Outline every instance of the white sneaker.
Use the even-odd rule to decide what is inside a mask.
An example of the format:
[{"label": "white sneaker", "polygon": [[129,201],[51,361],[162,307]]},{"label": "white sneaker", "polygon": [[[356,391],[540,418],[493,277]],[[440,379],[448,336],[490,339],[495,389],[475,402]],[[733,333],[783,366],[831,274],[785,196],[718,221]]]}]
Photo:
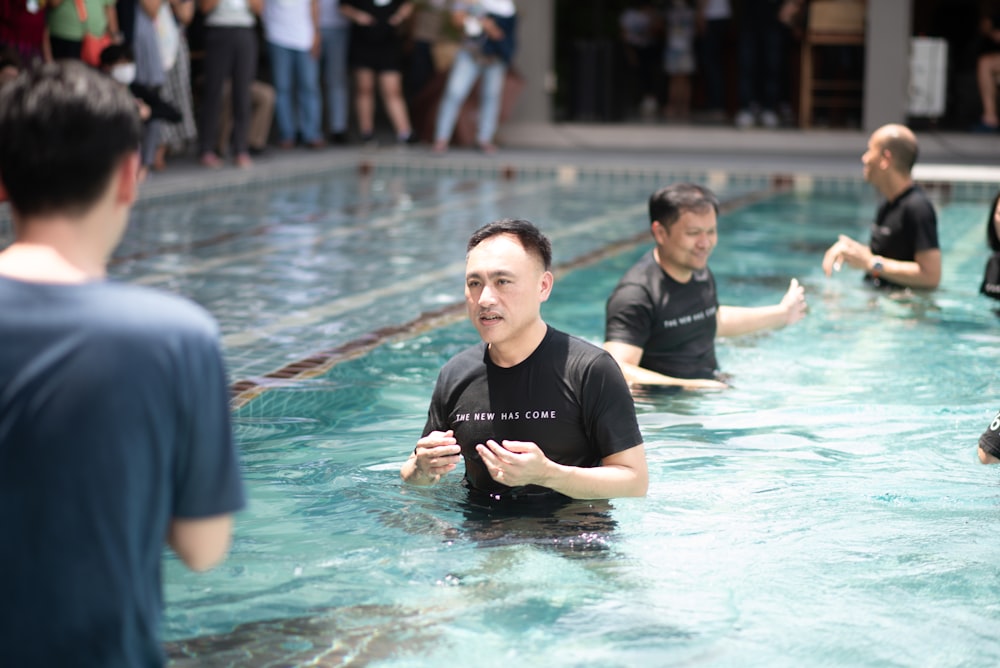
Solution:
[{"label": "white sneaker", "polygon": [[779,117],[773,110],[767,109],[762,112],[760,117],[761,125],[766,128],[773,129],[779,127],[780,123]]},{"label": "white sneaker", "polygon": [[753,127],[755,123],[754,113],[748,109],[743,109],[738,112],[735,117],[735,125],[737,128],[744,129]]}]

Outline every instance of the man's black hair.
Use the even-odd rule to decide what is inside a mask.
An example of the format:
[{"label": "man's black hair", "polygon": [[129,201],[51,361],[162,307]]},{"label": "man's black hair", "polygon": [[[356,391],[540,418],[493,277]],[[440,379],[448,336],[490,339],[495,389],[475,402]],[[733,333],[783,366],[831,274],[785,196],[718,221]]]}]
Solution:
[{"label": "man's black hair", "polygon": [[467,252],[473,249],[487,239],[502,234],[511,234],[518,239],[525,251],[541,260],[546,271],[551,270],[552,254],[551,243],[532,222],[521,219],[502,219],[488,224],[473,233],[468,243]]},{"label": "man's black hair", "polygon": [[98,200],[109,183],[114,170],[127,155],[138,150],[141,128],[137,105],[128,90],[106,75],[77,61],[59,61],[32,68],[0,90],[0,178],[14,211],[24,216],[58,213],[79,216]]},{"label": "man's black hair", "polygon": [[718,215],[719,207],[719,201],[713,192],[707,188],[693,183],[676,183],[662,188],[653,193],[649,200],[649,208],[650,224],[657,221],[667,229],[676,222],[684,212],[702,213],[712,209]]}]

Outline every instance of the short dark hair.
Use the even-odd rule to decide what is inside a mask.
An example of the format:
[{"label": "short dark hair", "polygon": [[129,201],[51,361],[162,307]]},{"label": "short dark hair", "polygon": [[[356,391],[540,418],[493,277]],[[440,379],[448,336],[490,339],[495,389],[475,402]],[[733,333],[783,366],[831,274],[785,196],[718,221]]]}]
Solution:
[{"label": "short dark hair", "polygon": [[138,150],[141,128],[137,105],[128,90],[106,75],[77,61],[57,61],[27,70],[0,91],[0,177],[14,212],[28,216],[55,213],[79,215],[96,203],[109,183],[114,170],[125,156]]},{"label": "short dark hair", "polygon": [[717,214],[719,210],[719,201],[715,194],[707,188],[693,183],[675,183],[658,190],[651,195],[649,201],[649,207],[650,225],[657,221],[667,229],[674,224],[684,212],[705,212],[711,209]]},{"label": "short dark hair", "polygon": [[131,62],[134,60],[132,48],[126,44],[110,44],[100,52],[99,60],[101,67],[109,67],[123,61]]},{"label": "short dark hair", "polygon": [[490,223],[480,228],[470,237],[467,247],[467,253],[487,239],[502,234],[509,234],[516,237],[526,252],[536,256],[542,263],[546,271],[551,270],[552,256],[552,250],[550,241],[533,223],[522,219],[502,219]]}]

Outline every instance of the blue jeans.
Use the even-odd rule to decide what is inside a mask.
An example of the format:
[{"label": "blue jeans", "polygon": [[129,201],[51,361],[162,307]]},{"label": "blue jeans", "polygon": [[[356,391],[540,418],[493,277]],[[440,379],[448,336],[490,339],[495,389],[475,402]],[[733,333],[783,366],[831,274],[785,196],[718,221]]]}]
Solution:
[{"label": "blue jeans", "polygon": [[[321,100],[319,88],[319,73],[317,60],[312,57],[309,52],[290,49],[268,42],[271,59],[272,77],[275,90],[275,115],[280,141],[285,142],[294,141],[297,133],[306,143],[318,141],[322,138],[321,129]],[[292,95],[294,89],[295,95],[294,105]]]},{"label": "blue jeans", "polygon": [[334,133],[346,133],[348,122],[349,96],[349,85],[347,63],[350,29],[349,25],[338,27],[321,28],[321,54],[323,81],[325,86],[327,119],[329,130]]},{"label": "blue jeans", "polygon": [[460,49],[457,53],[438,112],[435,136],[435,142],[446,142],[450,140],[462,105],[477,79],[481,77],[480,92],[481,92],[477,138],[478,143],[485,144],[492,142],[499,120],[500,106],[507,67],[503,61],[497,59],[487,64],[479,64],[465,49]]}]

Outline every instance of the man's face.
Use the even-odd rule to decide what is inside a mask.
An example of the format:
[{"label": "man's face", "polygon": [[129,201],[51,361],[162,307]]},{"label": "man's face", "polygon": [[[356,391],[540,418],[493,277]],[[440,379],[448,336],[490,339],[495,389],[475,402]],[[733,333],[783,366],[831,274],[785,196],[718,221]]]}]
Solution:
[{"label": "man's face", "polygon": [[692,272],[704,269],[713,250],[717,243],[717,217],[713,208],[709,207],[702,211],[684,211],[675,223],[668,228],[656,222],[653,226],[654,239],[656,240],[659,264],[674,278],[686,283]]},{"label": "man's face", "polygon": [[468,253],[467,260],[465,293],[469,318],[475,326],[484,342],[492,344],[516,343],[540,317],[540,305],[548,298],[552,284],[552,274],[544,269],[539,258],[527,253],[515,236],[508,234],[501,234],[486,239]]},{"label": "man's face", "polygon": [[867,149],[862,156],[863,170],[863,176],[866,181],[875,185],[882,174],[889,165],[889,160],[884,148],[883,136],[878,132],[874,132],[870,137],[868,141]]}]

